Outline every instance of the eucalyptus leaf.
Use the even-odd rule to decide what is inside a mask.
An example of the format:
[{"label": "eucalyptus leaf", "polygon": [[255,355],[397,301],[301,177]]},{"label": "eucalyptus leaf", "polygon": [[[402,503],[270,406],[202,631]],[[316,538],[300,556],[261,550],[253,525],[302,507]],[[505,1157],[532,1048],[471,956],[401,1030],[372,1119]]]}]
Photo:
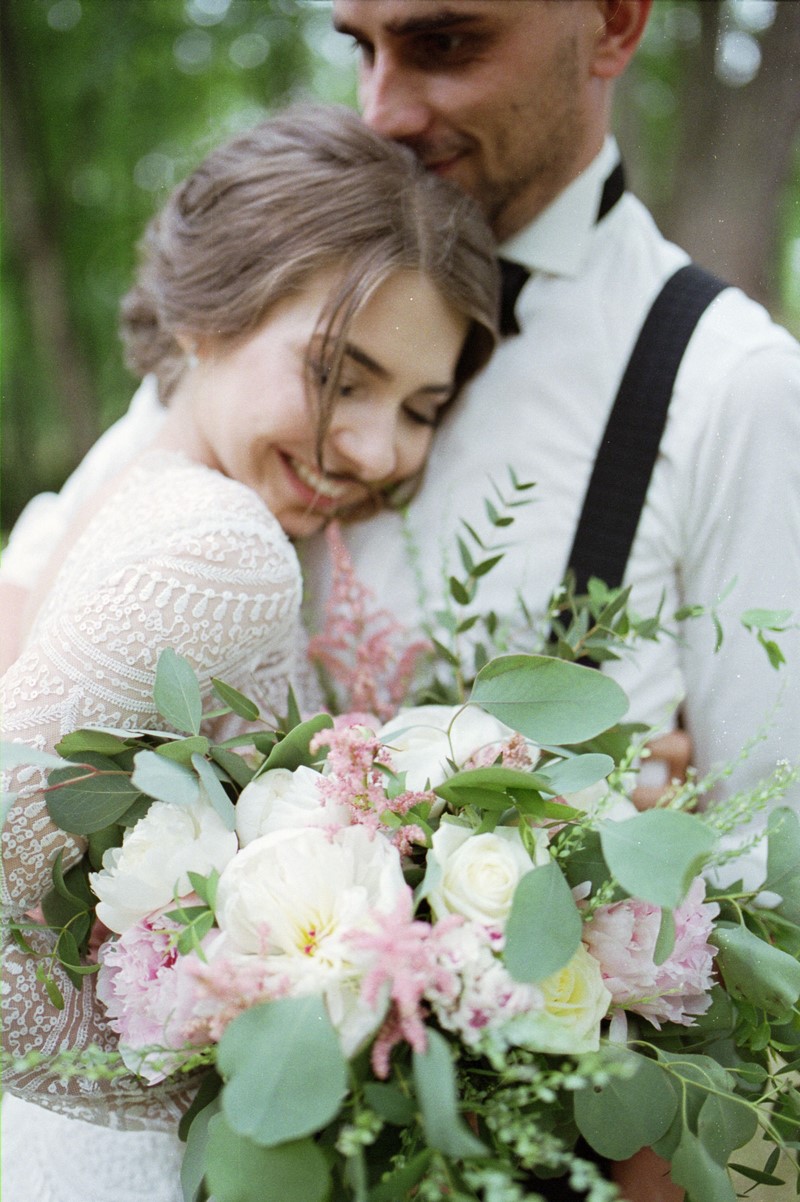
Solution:
[{"label": "eucalyptus leaf", "polygon": [[394,1084],[378,1082],[368,1082],[364,1087],[364,1096],[367,1103],[374,1112],[391,1124],[403,1127],[408,1125],[414,1120],[415,1108],[413,1101]]},{"label": "eucalyptus leaf", "polygon": [[227,1026],[218,1048],[218,1069],[227,1081],[222,1095],[224,1116],[233,1130],[266,1148],[316,1132],[333,1119],[338,1112],[347,1089],[347,1065],[322,999],[314,995],[300,998],[288,998],[258,1005],[243,1012]]},{"label": "eucalyptus leaf", "polygon": [[242,790],[253,778],[255,771],[242,756],[224,747],[216,746],[211,747],[209,753],[211,757],[227,774],[234,783]]},{"label": "eucalyptus leaf", "polygon": [[734,997],[764,1008],[769,1013],[781,1015],[795,1006],[800,998],[800,963],[797,959],[766,942],[741,925],[719,923],[708,938],[719,950],[716,963],[728,992]]},{"label": "eucalyptus leaf", "polygon": [[319,714],[294,727],[270,752],[267,758],[259,770],[259,773],[276,768],[285,768],[292,771],[301,766],[311,766],[317,757],[309,751],[309,744],[314,735],[322,730],[333,727],[332,718],[327,714]]},{"label": "eucalyptus leaf", "polygon": [[127,774],[109,775],[83,775],[83,779],[79,779],[81,771],[74,764],[65,770],[61,769],[49,775],[49,785],[60,785],[50,789],[46,795],[47,810],[54,823],[62,829],[74,834],[87,835],[97,832],[117,821],[142,794]]},{"label": "eucalyptus leaf", "polygon": [[212,806],[225,825],[227,829],[231,831],[235,829],[235,807],[219,780],[211,764],[202,755],[192,755],[191,761]]},{"label": "eucalyptus leaf", "polygon": [[665,907],[661,911],[659,930],[653,954],[653,958],[655,965],[659,966],[665,962],[674,950],[676,934],[676,926],[673,911]]},{"label": "eucalyptus leaf", "polygon": [[402,1168],[392,1173],[370,1191],[369,1196],[369,1202],[399,1202],[403,1199],[413,1196],[412,1191],[426,1173],[433,1157],[433,1149],[427,1148],[405,1163]]},{"label": "eucalyptus leaf", "polygon": [[773,811],[769,816],[767,847],[767,875],[763,888],[779,895],[782,900],[777,911],[790,921],[800,926],[800,853],[800,820],[792,810],[782,807]]},{"label": "eucalyptus leaf", "polygon": [[470,1131],[459,1115],[455,1077],[449,1044],[439,1032],[427,1027],[427,1051],[413,1053],[413,1075],[417,1099],[420,1107],[423,1127],[428,1144],[434,1149],[454,1158],[467,1158],[485,1155],[488,1149]]},{"label": "eucalyptus leaf", "polygon": [[209,740],[203,736],[192,736],[163,743],[156,749],[156,753],[164,758],[189,766],[194,755],[205,755],[209,749]]},{"label": "eucalyptus leaf", "polygon": [[0,767],[5,771],[24,766],[31,766],[49,769],[63,769],[71,766],[67,760],[51,753],[45,752],[22,743],[2,741],[0,745]]},{"label": "eucalyptus leaf", "polygon": [[646,1146],[651,1146],[667,1131],[678,1109],[678,1101],[674,1087],[664,1070],[655,1062],[632,1051],[620,1050],[619,1060],[634,1069],[631,1076],[611,1075],[606,1085],[585,1088],[577,1091],[574,1097],[575,1120],[582,1135],[600,1155],[613,1160],[627,1159]]},{"label": "eucalyptus leaf", "polygon": [[57,753],[73,760],[83,752],[94,752],[112,757],[127,749],[133,741],[100,729],[88,729],[79,730],[69,733],[62,738],[56,746]]},{"label": "eucalyptus leaf", "polygon": [[697,1122],[697,1134],[709,1154],[723,1167],[727,1165],[733,1152],[751,1141],[758,1128],[757,1113],[753,1106],[745,1101],[715,1093],[707,1096],[701,1107]]},{"label": "eucalyptus leaf", "polygon": [[582,929],[581,917],[566,879],[554,861],[525,873],[516,887],[511,910],[506,926],[503,957],[507,970],[515,980],[523,982],[538,982],[557,972],[570,961],[580,945]]},{"label": "eucalyptus leaf", "polygon": [[216,1114],[209,1121],[206,1178],[215,1202],[325,1202],[330,1190],[330,1176],[325,1156],[313,1140],[305,1139],[284,1143],[276,1147],[263,1147],[243,1136],[228,1125],[224,1114]]},{"label": "eucalyptus leaf", "polygon": [[212,684],[215,691],[225,704],[238,716],[248,721],[257,721],[260,717],[260,712],[257,705],[250,699],[236,689],[218,678],[212,678]]},{"label": "eucalyptus leaf", "polygon": [[700,872],[714,846],[714,833],[700,819],[678,811],[662,809],[651,809],[623,821],[602,823],[599,829],[603,854],[612,874],[628,893],[656,905],[672,909],[680,904],[694,879]]},{"label": "eucalyptus leaf", "polygon": [[609,755],[590,753],[569,758],[543,768],[539,773],[548,783],[547,791],[560,795],[565,795],[578,792],[606,778],[614,767],[614,761]]},{"label": "eucalyptus leaf", "polygon": [[537,743],[558,745],[580,743],[601,733],[618,721],[628,708],[628,699],[618,684],[594,669],[542,655],[513,655],[497,657],[480,670],[473,686],[470,701]]},{"label": "eucalyptus leaf", "polygon": [[170,648],[166,648],[160,654],[157,663],[153,696],[158,711],[177,731],[198,735],[202,716],[202,701],[199,683],[189,661]]},{"label": "eucalyptus leaf", "polygon": [[[572,889],[588,881],[591,885],[593,894],[610,880],[610,871],[603,855],[599,832],[592,829],[583,831],[583,845],[570,854],[563,862],[563,868],[567,881]],[[609,900],[616,901],[628,895],[617,886]]]},{"label": "eucalyptus leaf", "polygon": [[699,1202],[737,1202],[735,1190],[727,1173],[712,1157],[698,1137],[685,1127],[671,1161],[671,1176],[673,1181],[684,1188],[689,1196]]},{"label": "eucalyptus leaf", "polygon": [[167,759],[153,751],[142,750],[135,757],[135,768],[130,782],[141,792],[152,798],[178,805],[190,805],[197,801],[199,794],[199,783],[195,774],[182,765]]},{"label": "eucalyptus leaf", "polygon": [[198,1202],[204,1179],[209,1140],[209,1125],[212,1118],[219,1113],[220,1105],[218,1097],[214,1097],[212,1101],[208,1104],[193,1117],[186,1136],[186,1148],[181,1166],[180,1179],[184,1202]]}]

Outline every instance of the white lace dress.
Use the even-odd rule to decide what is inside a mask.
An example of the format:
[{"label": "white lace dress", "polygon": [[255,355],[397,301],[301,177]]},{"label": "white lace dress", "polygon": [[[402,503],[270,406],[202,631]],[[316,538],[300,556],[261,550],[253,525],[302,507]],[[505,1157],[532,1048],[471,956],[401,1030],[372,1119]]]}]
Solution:
[{"label": "white lace dress", "polygon": [[[257,701],[264,712],[285,712],[287,683],[300,669],[300,569],[293,549],[277,522],[251,490],[178,455],[161,451],[143,455],[97,512],[74,545],[44,603],[22,656],[0,682],[4,737],[50,750],[65,732],[86,725],[164,728],[151,700],[155,666],[160,650],[170,646],[189,659],[203,683],[218,675]],[[178,1174],[181,1150],[175,1135],[176,1122],[187,1100],[166,1087],[59,1081],[40,1069],[4,1081],[3,1138],[3,1202],[181,1202]],[[29,958],[10,943],[6,950],[3,989],[4,1040],[11,1053],[117,1043],[94,1006],[91,976],[80,993],[64,980],[65,1010],[52,1007]],[[15,796],[3,832],[3,905],[15,917],[35,908],[50,887],[52,862],[62,849],[67,865],[81,856],[80,842],[52,825],[44,804],[41,770],[28,768],[7,772],[4,783]],[[234,733],[228,720],[208,723],[203,732],[218,738]]]}]

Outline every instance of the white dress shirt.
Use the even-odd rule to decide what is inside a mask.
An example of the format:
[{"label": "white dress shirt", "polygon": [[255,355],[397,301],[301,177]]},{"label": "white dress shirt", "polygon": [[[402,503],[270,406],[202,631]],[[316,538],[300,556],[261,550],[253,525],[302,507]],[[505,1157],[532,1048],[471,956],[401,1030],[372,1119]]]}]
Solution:
[{"label": "white dress shirt", "polygon": [[[663,594],[665,616],[687,602],[711,605],[734,577],[737,582],[721,608],[726,636],[721,652],[714,654],[714,632],[708,620],[686,623],[674,638],[643,644],[632,658],[609,668],[631,697],[630,717],[669,729],[680,703],[694,744],[694,761],[701,773],[734,760],[745,743],[767,725],[770,731],[720,789],[725,792],[749,785],[773,769],[778,758],[800,759],[800,637],[795,630],[781,639],[789,665],[778,674],[737,618],[750,607],[800,610],[800,346],[739,290],[727,289],[706,310],[681,364],[662,443],[626,573],[638,613],[654,613]],[[399,516],[391,513],[349,528],[348,539],[360,577],[403,619],[441,606],[461,518],[485,530],[483,501],[493,479],[502,489],[512,467],[520,479],[536,481],[532,505],[516,511],[512,545],[501,565],[481,582],[479,606],[512,617],[520,593],[530,611],[541,611],[563,575],[595,454],[625,366],[649,307],[668,277],[689,258],[661,236],[644,206],[628,192],[599,223],[594,223],[604,182],[618,155],[610,138],[596,160],[538,219],[500,248],[533,271],[516,304],[521,333],[505,340],[483,372],[462,394],[437,435],[423,486],[412,503],[405,534]],[[65,488],[66,498],[33,515],[40,530],[49,523],[54,539],[66,520],[62,511],[120,465],[110,457],[133,451],[151,436],[160,415],[152,384],[145,383],[130,414],[117,425],[106,455],[99,446]],[[35,538],[26,513],[4,559],[3,578],[29,583],[46,538]],[[303,550],[307,594],[320,606],[325,593],[326,567],[318,539]],[[409,541],[417,550],[415,568],[409,564]],[[800,788],[791,797],[800,807]]]}]

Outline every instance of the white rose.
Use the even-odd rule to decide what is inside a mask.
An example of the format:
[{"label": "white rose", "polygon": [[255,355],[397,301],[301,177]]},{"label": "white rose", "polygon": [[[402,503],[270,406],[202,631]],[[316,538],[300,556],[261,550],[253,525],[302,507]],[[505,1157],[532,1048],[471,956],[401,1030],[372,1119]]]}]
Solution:
[{"label": "white rose", "polygon": [[503,927],[510,911],[515,890],[521,878],[534,867],[549,860],[546,833],[542,830],[533,830],[536,852],[533,862],[523,843],[518,829],[511,827],[497,827],[494,832],[475,835],[470,828],[444,820],[434,834],[428,859],[441,870],[433,875],[433,886],[428,893],[428,900],[437,919],[448,913],[457,913],[486,926]]},{"label": "white rose", "polygon": [[122,846],[104,852],[102,870],[89,876],[92,888],[98,897],[97,916],[112,931],[122,933],[146,915],[168,904],[173,897],[188,894],[192,889],[186,873],[190,871],[207,876],[213,869],[221,872],[237,851],[236,833],[226,828],[222,820],[207,800],[201,798],[189,805],[177,805],[160,801],[153,802],[145,816],[126,832]]},{"label": "white rose", "polygon": [[515,734],[513,730],[474,706],[456,707],[430,705],[402,710],[378,732],[379,740],[389,747],[396,771],[405,771],[408,789],[421,790],[429,783],[434,789],[453,773],[449,760],[461,766],[480,750],[503,743]]},{"label": "white rose", "polygon": [[379,1025],[384,1017],[382,1007],[366,1007],[360,1000],[360,984],[366,965],[349,937],[354,931],[375,929],[374,912],[393,913],[406,889],[399,854],[386,840],[373,838],[363,826],[349,826],[331,836],[316,827],[270,833],[253,841],[230,862],[220,878],[217,896],[217,915],[226,955],[254,955],[270,959],[289,987],[290,996],[321,992],[346,1054],[351,1055]]},{"label": "white rose", "polygon": [[268,770],[244,788],[236,804],[236,828],[241,846],[245,846],[257,838],[276,830],[316,825],[347,824],[350,820],[343,807],[324,807],[318,788],[321,778],[319,773],[302,765],[294,771],[279,769]]},{"label": "white rose", "polygon": [[603,981],[599,964],[582,945],[565,967],[538,984],[544,998],[544,1009],[512,1019],[509,1032],[511,1042],[534,1051],[549,1053],[579,1053],[596,1050],[599,1046],[601,1021],[608,1012],[612,998]]}]

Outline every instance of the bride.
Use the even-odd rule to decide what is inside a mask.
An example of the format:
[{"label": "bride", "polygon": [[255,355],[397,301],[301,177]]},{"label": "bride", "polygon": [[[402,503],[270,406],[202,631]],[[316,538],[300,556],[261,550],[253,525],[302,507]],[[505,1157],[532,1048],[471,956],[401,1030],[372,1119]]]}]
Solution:
[{"label": "bride", "polygon": [[[264,711],[285,709],[288,682],[312,705],[303,681],[300,571],[291,540],[314,532],[333,516],[365,516],[419,476],[438,420],[461,385],[485,362],[493,347],[497,288],[491,236],[469,201],[420,167],[410,153],[381,139],[345,110],[314,108],[285,113],[220,146],[176,191],[147,230],[137,284],[123,303],[122,333],[130,363],[139,374],[154,372],[169,415],[153,443],[79,512],[34,601],[21,655],[0,682],[5,738],[50,751],[65,732],[87,725],[139,728],[160,723],[151,699],[156,660],[167,646],[188,658],[210,696],[210,678],[217,675],[254,698]],[[5,1202],[179,1202],[177,1120],[189,1100],[167,1084],[146,1089],[135,1082],[58,1081],[42,1068],[5,1079],[3,1187]],[[11,1055],[116,1043],[94,1003],[90,976],[81,992],[59,979],[66,1006],[56,1010],[36,976],[36,961],[8,943],[5,981],[5,1041]],[[63,851],[65,867],[79,858],[84,846],[48,820],[42,770],[29,766],[5,773],[12,800],[3,833],[3,901],[6,914],[18,919],[35,908],[50,887],[53,861]],[[216,740],[236,732],[226,725],[204,731]],[[30,934],[37,951],[47,953],[47,935]]]}]

